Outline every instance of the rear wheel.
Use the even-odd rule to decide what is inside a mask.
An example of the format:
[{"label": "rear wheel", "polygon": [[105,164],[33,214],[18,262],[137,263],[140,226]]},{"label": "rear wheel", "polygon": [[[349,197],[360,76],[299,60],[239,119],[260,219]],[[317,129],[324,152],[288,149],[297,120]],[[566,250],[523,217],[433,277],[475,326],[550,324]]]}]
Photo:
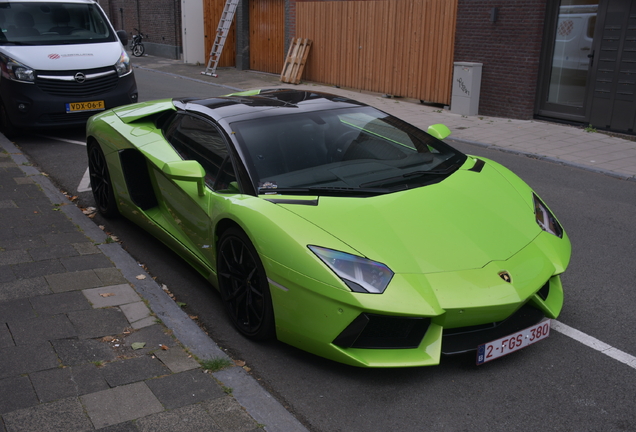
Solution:
[{"label": "rear wheel", "polygon": [[143,44],[136,44],[138,45],[134,45],[132,49],[132,54],[137,57],[139,57],[143,55],[145,51],[145,48]]},{"label": "rear wheel", "polygon": [[217,261],[218,278],[221,295],[227,312],[234,325],[243,335],[256,340],[264,340],[273,337],[275,333],[274,316],[269,286],[264,268],[254,247],[245,233],[237,228],[230,228],[223,233],[219,242]]},{"label": "rear wheel", "polygon": [[93,141],[88,144],[88,151],[90,182],[93,195],[98,210],[105,218],[113,218],[119,215],[119,213],[116,202],[107,164],[104,154],[100,147],[96,142]]}]

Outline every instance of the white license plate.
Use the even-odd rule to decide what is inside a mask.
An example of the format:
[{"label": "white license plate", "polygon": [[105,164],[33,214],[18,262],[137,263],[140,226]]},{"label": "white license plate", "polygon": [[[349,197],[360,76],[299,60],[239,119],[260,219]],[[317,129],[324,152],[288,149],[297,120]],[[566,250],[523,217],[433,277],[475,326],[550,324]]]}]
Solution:
[{"label": "white license plate", "polygon": [[547,319],[533,326],[491,342],[486,343],[479,346],[477,352],[477,365],[479,365],[516,351],[546,338],[549,336],[551,320]]}]

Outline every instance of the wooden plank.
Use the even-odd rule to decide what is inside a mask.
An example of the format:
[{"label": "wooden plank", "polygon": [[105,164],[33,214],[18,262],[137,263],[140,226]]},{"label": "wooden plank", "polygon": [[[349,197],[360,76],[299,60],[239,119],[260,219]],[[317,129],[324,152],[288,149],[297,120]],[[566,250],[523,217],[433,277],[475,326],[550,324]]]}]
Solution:
[{"label": "wooden plank", "polygon": [[281,72],[280,81],[285,83],[298,84],[300,81],[309,53],[310,48],[312,44],[312,40],[305,38],[298,38],[293,40],[292,40],[285,63]]}]

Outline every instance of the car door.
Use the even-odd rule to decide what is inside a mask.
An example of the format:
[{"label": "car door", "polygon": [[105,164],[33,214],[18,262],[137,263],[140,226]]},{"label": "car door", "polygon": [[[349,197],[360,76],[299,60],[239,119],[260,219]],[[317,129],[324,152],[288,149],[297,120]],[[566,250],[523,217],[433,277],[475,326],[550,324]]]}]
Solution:
[{"label": "car door", "polygon": [[182,159],[197,161],[205,171],[205,186],[201,193],[196,182],[189,180],[179,180],[167,175],[162,171],[156,176],[157,184],[161,198],[161,210],[164,218],[181,238],[179,240],[211,269],[215,268],[215,256],[212,237],[211,214],[215,208],[223,207],[214,204],[227,199],[217,192],[227,193],[238,192],[235,175],[228,149],[228,144],[223,134],[217,126],[207,119],[186,113],[177,115],[165,131],[165,137]]}]

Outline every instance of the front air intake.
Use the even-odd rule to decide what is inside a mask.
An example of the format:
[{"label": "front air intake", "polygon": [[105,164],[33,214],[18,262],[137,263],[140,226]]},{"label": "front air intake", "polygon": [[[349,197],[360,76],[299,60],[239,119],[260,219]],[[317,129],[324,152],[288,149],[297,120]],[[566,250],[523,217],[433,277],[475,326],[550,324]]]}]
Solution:
[{"label": "front air intake", "polygon": [[364,313],[358,316],[332,343],[343,348],[380,349],[400,349],[415,348],[419,346],[430,324],[430,318],[418,317],[404,317],[380,315]]}]

